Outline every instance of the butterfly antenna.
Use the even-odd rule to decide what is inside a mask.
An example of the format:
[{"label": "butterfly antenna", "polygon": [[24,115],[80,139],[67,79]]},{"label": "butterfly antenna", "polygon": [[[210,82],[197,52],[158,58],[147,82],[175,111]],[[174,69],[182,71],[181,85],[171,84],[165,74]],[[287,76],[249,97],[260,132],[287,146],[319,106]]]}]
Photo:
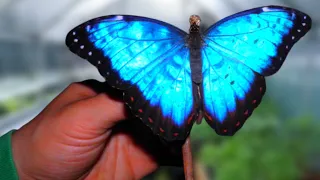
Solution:
[{"label": "butterfly antenna", "polygon": [[182,147],[183,159],[184,172],[185,176],[185,180],[194,180],[193,164],[192,157],[191,144],[190,140],[190,136],[188,135],[185,142]]}]

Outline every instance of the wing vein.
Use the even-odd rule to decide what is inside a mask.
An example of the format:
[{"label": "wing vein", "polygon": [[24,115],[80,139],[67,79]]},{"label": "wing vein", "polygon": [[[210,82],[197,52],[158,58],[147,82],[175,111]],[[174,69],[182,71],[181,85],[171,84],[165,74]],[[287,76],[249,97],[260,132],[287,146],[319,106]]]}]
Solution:
[{"label": "wing vein", "polygon": [[[142,70],[146,69],[148,66],[156,61],[159,61],[157,62],[162,63],[165,57],[166,58],[168,56],[168,52],[169,52],[174,49],[178,47],[179,46],[175,44],[179,44],[177,43],[174,44],[177,46],[171,48],[165,52],[161,54],[156,58],[152,60],[146,65],[142,68],[140,69]],[[141,72],[141,71],[138,72],[133,75],[133,77],[137,75],[137,74]],[[159,60],[159,58],[161,58],[162,56],[162,60]],[[131,61],[133,58],[130,60]]]}]

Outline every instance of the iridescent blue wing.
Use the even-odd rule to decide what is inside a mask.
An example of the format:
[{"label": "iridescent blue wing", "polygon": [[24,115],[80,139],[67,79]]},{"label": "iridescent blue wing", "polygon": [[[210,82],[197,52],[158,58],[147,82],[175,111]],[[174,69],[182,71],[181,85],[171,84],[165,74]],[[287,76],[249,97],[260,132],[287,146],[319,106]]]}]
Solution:
[{"label": "iridescent blue wing", "polygon": [[279,70],[291,48],[298,40],[308,32],[311,27],[311,20],[309,16],[297,10],[293,9],[275,6],[267,6],[253,9],[241,12],[226,18],[218,22],[209,28],[204,34],[204,44],[202,52],[203,64],[203,88],[205,119],[218,134],[225,135],[233,135],[243,124],[260,102],[266,89],[264,76],[272,75]]},{"label": "iridescent blue wing", "polygon": [[191,73],[189,59],[189,50],[185,43],[185,38],[187,34],[183,31],[169,24],[156,20],[143,17],[120,15],[113,15],[98,18],[88,21],[80,25],[69,32],[66,38],[66,44],[72,52],[87,60],[92,64],[96,66],[101,74],[111,86],[124,91],[124,97],[125,101],[129,106],[133,113],[152,129],[154,133],[159,134],[168,140],[184,139],[189,132],[194,121],[194,107],[192,91]]}]

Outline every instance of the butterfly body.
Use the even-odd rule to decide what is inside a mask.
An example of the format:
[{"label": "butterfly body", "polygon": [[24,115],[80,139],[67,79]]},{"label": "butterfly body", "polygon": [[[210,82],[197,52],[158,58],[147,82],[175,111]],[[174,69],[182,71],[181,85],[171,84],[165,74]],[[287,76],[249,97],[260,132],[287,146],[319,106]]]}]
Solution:
[{"label": "butterfly body", "polygon": [[195,113],[196,113],[195,117],[198,124],[201,123],[202,118],[203,118],[202,96],[201,84],[203,79],[202,74],[202,64],[201,49],[204,41],[200,32],[200,17],[196,15],[192,15],[190,18],[190,26],[189,33],[187,36],[187,41],[186,46],[188,46],[190,53],[190,59],[189,59],[191,70],[191,76],[193,84],[192,83],[193,93],[193,97],[195,104]]},{"label": "butterfly body", "polygon": [[195,121],[204,118],[209,125],[220,135],[232,135],[239,130],[261,101],[266,89],[264,76],[272,75],[279,70],[294,43],[307,33],[311,27],[311,17],[297,10],[278,6],[267,6],[241,12],[226,18],[209,27],[202,35],[200,31],[200,17],[195,15],[191,16],[189,34],[163,21],[138,16],[122,15],[113,15],[92,19],[76,27],[67,34],[66,44],[72,52],[87,60],[92,64],[97,67],[100,73],[112,87],[122,90],[124,94],[124,100],[134,115],[138,117],[157,134],[169,141],[176,140],[184,140],[189,133]]}]

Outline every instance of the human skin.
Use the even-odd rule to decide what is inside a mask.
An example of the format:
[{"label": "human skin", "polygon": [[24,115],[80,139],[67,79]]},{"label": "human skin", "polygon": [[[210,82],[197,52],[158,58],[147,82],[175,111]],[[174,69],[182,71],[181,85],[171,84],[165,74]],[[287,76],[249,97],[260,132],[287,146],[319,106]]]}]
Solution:
[{"label": "human skin", "polygon": [[[162,148],[156,148],[158,152],[145,148],[149,146],[144,142],[137,143],[137,137],[131,134],[121,130],[120,126],[115,128],[124,121],[136,121],[136,119],[125,120],[128,116],[124,103],[120,100],[112,97],[106,93],[103,93],[93,89],[91,85],[100,86],[100,91],[103,84],[99,82],[91,80],[83,83],[74,83],[69,86],[59,95],[38,115],[31,121],[20,129],[13,133],[12,140],[13,157],[20,179],[57,179],[61,180],[84,179],[119,179],[123,180],[128,179],[140,179],[155,170],[159,165],[159,159],[164,157],[171,160],[178,159],[179,166],[181,155],[170,157],[171,153],[159,152]],[[149,148],[155,144],[150,143]],[[157,144],[158,147],[162,146]]]}]

